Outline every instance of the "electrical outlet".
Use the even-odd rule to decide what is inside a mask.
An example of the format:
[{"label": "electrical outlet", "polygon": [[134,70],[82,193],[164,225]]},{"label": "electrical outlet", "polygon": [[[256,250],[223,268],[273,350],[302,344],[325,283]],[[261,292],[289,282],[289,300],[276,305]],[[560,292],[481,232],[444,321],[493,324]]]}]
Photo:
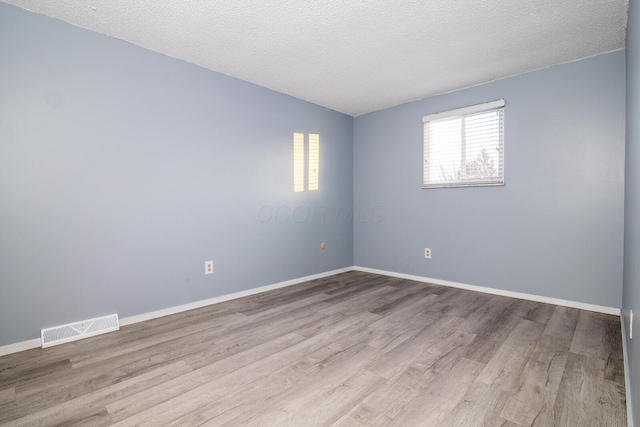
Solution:
[{"label": "electrical outlet", "polygon": [[630,314],[629,331],[629,338],[632,339],[633,325],[633,312],[634,311],[630,310]]},{"label": "electrical outlet", "polygon": [[205,275],[214,273],[213,272],[213,261],[205,261]]},{"label": "electrical outlet", "polygon": [[431,257],[431,249],[429,248],[425,248],[424,251],[424,256],[426,259],[430,259]]}]

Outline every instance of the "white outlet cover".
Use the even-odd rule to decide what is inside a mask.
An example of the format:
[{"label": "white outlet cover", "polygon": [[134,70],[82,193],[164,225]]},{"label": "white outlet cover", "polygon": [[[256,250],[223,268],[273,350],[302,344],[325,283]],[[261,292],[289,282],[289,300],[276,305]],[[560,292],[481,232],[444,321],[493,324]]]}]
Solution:
[{"label": "white outlet cover", "polygon": [[425,258],[430,259],[432,254],[430,248],[425,248]]},{"label": "white outlet cover", "polygon": [[213,261],[206,261],[205,264],[205,275],[208,274],[212,274],[213,272]]}]

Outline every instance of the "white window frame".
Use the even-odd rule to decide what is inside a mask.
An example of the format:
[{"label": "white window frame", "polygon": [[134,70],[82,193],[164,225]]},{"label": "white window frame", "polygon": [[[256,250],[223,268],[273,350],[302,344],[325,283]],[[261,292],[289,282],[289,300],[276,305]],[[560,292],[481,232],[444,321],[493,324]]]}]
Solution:
[{"label": "white window frame", "polygon": [[[423,188],[469,187],[472,186],[499,186],[505,184],[504,175],[504,98],[496,101],[480,104],[423,116],[423,146],[424,150],[423,155]],[[499,127],[498,146],[498,176],[494,177],[446,179],[434,181],[430,181],[430,167],[436,167],[435,160],[430,152],[429,129],[430,125],[435,122],[444,122],[450,120],[457,120],[462,119],[460,142],[460,150],[461,168],[463,163],[466,163],[466,151],[465,120],[479,113],[487,112],[494,110],[498,112]],[[454,146],[453,150],[457,150]]]}]

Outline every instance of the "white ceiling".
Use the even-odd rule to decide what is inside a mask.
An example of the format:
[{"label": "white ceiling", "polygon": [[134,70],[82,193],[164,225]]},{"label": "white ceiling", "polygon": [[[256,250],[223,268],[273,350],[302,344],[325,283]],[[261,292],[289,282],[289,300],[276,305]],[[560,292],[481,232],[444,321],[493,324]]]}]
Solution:
[{"label": "white ceiling", "polygon": [[156,51],[354,116],[442,93],[622,48],[625,44],[628,0],[308,0],[191,0],[3,0],[9,3]]}]

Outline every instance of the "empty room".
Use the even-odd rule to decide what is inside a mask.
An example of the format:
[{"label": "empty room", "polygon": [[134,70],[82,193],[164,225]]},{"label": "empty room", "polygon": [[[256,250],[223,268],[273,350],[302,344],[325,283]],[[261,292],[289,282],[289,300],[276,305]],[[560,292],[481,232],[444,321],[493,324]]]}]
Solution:
[{"label": "empty room", "polygon": [[184,1],[0,0],[0,426],[640,426],[640,335],[640,247],[640,0],[480,1]]}]

